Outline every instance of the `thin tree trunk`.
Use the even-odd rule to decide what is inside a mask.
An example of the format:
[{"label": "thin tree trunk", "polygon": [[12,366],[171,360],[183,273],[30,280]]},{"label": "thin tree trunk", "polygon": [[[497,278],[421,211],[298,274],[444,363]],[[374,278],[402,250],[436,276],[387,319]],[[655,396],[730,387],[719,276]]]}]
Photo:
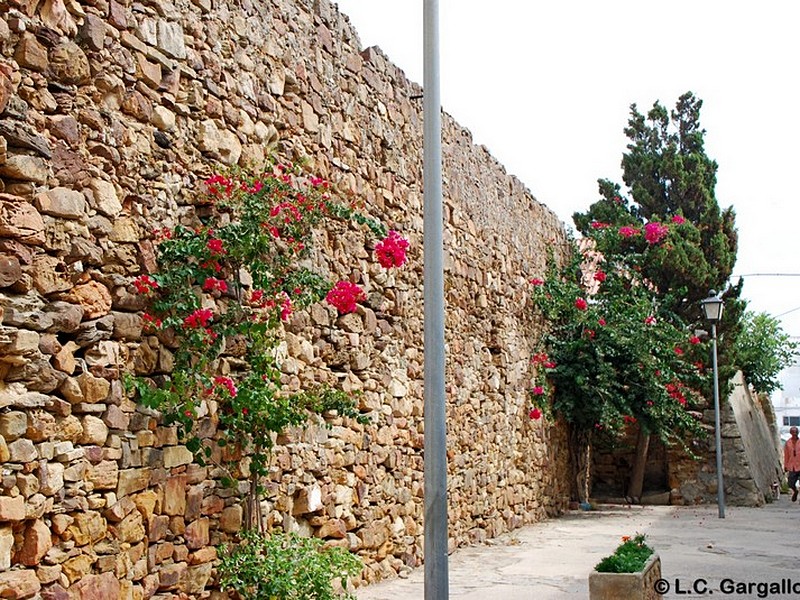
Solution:
[{"label": "thin tree trunk", "polygon": [[640,426],[638,432],[635,459],[629,482],[627,496],[637,503],[641,501],[642,496],[645,471],[647,461],[650,442],[650,433],[645,430],[645,428]]},{"label": "thin tree trunk", "polygon": [[582,431],[572,428],[570,434],[571,440],[570,447],[571,461],[571,466],[574,470],[575,477],[571,491],[571,496],[581,503],[588,503],[591,489],[591,432]]}]

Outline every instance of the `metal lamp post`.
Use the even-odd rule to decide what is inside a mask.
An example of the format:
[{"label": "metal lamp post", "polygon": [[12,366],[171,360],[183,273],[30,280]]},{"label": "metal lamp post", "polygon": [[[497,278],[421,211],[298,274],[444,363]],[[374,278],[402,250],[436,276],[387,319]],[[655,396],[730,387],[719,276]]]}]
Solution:
[{"label": "metal lamp post", "polygon": [[717,354],[717,337],[716,324],[720,321],[724,306],[723,301],[713,289],[707,298],[700,302],[706,319],[711,323],[712,331],[712,353],[714,404],[715,426],[716,460],[717,482],[717,498],[719,514],[719,518],[725,518],[724,489],[722,462],[720,415],[719,382]]}]

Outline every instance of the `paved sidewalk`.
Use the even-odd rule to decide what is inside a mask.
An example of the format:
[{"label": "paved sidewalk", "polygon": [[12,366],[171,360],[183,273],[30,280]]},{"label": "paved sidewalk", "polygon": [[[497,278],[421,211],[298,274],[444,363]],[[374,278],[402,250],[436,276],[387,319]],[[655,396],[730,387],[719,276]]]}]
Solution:
[{"label": "paved sidewalk", "polygon": [[[575,511],[558,518],[523,528],[494,540],[491,544],[460,549],[449,557],[449,598],[465,600],[533,600],[588,599],[588,575],[600,559],[613,551],[623,535],[645,533],[649,544],[659,553],[662,561],[662,575],[671,589],[663,598],[682,599],[713,598],[731,600],[800,598],[800,509],[783,494],[779,500],[762,508],[726,507],[726,519],[719,519],[716,504],[698,507],[640,506],[631,507],[604,505],[595,511]],[[406,578],[377,583],[357,590],[358,600],[424,600],[424,567],[419,567]]]}]

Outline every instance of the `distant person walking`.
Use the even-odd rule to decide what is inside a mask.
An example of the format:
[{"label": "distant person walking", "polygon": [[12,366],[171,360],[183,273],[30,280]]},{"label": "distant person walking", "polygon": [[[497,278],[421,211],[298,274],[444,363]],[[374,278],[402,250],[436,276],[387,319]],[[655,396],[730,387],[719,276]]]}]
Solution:
[{"label": "distant person walking", "polygon": [[784,446],[784,469],[788,474],[788,485],[792,492],[792,502],[796,501],[798,496],[798,491],[796,486],[797,482],[800,477],[800,441],[798,438],[798,428],[793,426],[789,429],[791,437],[786,442]]}]

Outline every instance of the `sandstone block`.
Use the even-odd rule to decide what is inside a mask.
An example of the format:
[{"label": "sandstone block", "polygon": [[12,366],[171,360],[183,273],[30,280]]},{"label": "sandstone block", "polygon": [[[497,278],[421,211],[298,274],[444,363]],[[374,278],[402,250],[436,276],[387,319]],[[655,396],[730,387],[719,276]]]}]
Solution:
[{"label": "sandstone block", "polygon": [[97,178],[91,178],[89,186],[92,191],[92,206],[99,212],[111,218],[115,218],[122,210],[122,206],[119,200],[115,186],[110,182]]},{"label": "sandstone block", "polygon": [[103,316],[109,313],[112,305],[112,300],[111,295],[107,287],[97,281],[89,281],[87,283],[75,286],[69,293],[66,298],[69,302],[81,306],[84,312],[84,318],[89,319],[95,319]]},{"label": "sandstone block", "polygon": [[88,59],[81,48],[72,41],[65,40],[50,50],[49,57],[48,74],[59,82],[66,85],[77,85],[89,83],[91,73]]},{"label": "sandstone block", "polygon": [[4,437],[7,442],[13,441],[24,435],[27,429],[28,419],[26,413],[19,411],[11,411],[0,415],[0,434]]},{"label": "sandstone block", "polygon": [[233,533],[237,532],[241,529],[243,520],[243,511],[242,506],[237,504],[232,506],[226,507],[222,512],[220,516],[219,526],[224,532]]},{"label": "sandstone block", "polygon": [[203,517],[192,522],[187,525],[184,532],[184,537],[186,542],[186,546],[190,549],[199,549],[209,544],[209,518]]},{"label": "sandstone block", "polygon": [[20,495],[15,497],[5,496],[0,496],[0,521],[22,521],[25,517],[25,502],[23,496]]},{"label": "sandstone block", "polygon": [[67,528],[71,535],[77,546],[82,546],[102,540],[106,534],[106,521],[99,512],[91,511],[73,513],[74,522]]},{"label": "sandstone block", "polygon": [[193,454],[184,446],[171,446],[163,449],[163,464],[164,468],[171,468],[183,465],[190,464],[193,460]]},{"label": "sandstone block", "polygon": [[86,444],[98,445],[100,446],[104,445],[108,436],[108,427],[101,419],[92,415],[88,415],[82,418],[81,424],[83,429],[83,433],[79,443]]},{"label": "sandstone block", "polygon": [[166,515],[184,515],[186,508],[186,476],[176,476],[168,479],[165,485],[163,510]]},{"label": "sandstone block", "polygon": [[0,574],[0,598],[17,599],[29,598],[38,593],[41,589],[41,585],[34,570],[30,569],[7,571]]},{"label": "sandstone block", "polygon": [[11,565],[12,550],[14,545],[14,541],[13,528],[6,526],[0,527],[0,570],[4,571],[9,569]]},{"label": "sandstone block", "polygon": [[134,543],[144,538],[145,534],[145,530],[141,514],[137,511],[134,511],[129,514],[120,522],[110,528],[110,531],[116,534],[117,539],[121,542],[127,542]]},{"label": "sandstone block", "polygon": [[199,594],[204,591],[206,585],[209,581],[211,577],[213,565],[210,563],[206,563],[192,566],[187,569],[186,576],[180,587],[181,591],[188,594]]},{"label": "sandstone block", "polygon": [[20,438],[8,444],[8,448],[11,462],[26,463],[31,462],[38,459],[38,454],[32,441],[24,438]]},{"label": "sandstone block", "polygon": [[302,488],[294,500],[292,514],[297,515],[315,512],[323,508],[322,497],[322,492],[319,486],[315,485],[310,487]]},{"label": "sandstone block", "polygon": [[140,469],[129,469],[119,471],[119,477],[116,495],[120,498],[128,495],[146,488],[150,481],[151,468],[142,468]]},{"label": "sandstone block", "polygon": [[36,195],[34,204],[40,213],[51,215],[57,217],[68,219],[82,219],[86,214],[87,204],[83,195],[79,192],[62,187],[58,187]]},{"label": "sandstone block", "polygon": [[185,579],[188,566],[186,562],[182,562],[164,566],[159,572],[159,581],[158,590],[168,590],[178,588],[179,584]]},{"label": "sandstone block", "polygon": [[70,558],[62,563],[62,571],[67,580],[70,585],[81,580],[90,574],[94,560],[89,556],[85,554],[80,555]]},{"label": "sandstone block", "polygon": [[0,287],[7,287],[12,285],[18,281],[22,276],[22,270],[18,257],[10,255],[2,254],[0,257]]},{"label": "sandstone block", "polygon": [[[0,193],[0,236],[4,236],[19,239],[24,242],[40,244],[44,243],[45,239],[44,231],[45,227],[41,214],[30,204],[20,197]],[[38,178],[44,177],[46,180],[46,168],[42,165],[36,168],[34,175]],[[8,163],[8,161],[0,167],[0,174],[5,174],[1,171]],[[24,174],[22,169],[20,176]]]},{"label": "sandstone block", "polygon": [[136,509],[136,505],[130,497],[124,497],[109,507],[105,514],[106,518],[113,523],[121,522],[125,517]]},{"label": "sandstone block", "polygon": [[53,545],[50,528],[41,520],[36,520],[26,528],[22,546],[14,559],[25,566],[34,566],[38,564]]},{"label": "sandstone block", "polygon": [[48,496],[55,495],[63,489],[64,485],[64,477],[65,467],[63,464],[55,462],[41,464],[39,471],[40,492]]}]

